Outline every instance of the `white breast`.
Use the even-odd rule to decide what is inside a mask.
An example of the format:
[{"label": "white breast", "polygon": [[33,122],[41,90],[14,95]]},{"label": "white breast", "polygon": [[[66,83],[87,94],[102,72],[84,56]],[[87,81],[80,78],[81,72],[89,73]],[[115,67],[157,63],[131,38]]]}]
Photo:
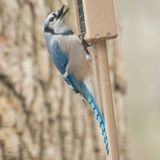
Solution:
[{"label": "white breast", "polygon": [[74,74],[79,80],[84,79],[90,74],[91,70],[91,60],[87,58],[87,54],[79,38],[75,35],[72,35],[68,36],[60,36],[59,35],[58,40],[60,44],[63,48],[67,55],[69,59],[69,71],[72,71]]}]

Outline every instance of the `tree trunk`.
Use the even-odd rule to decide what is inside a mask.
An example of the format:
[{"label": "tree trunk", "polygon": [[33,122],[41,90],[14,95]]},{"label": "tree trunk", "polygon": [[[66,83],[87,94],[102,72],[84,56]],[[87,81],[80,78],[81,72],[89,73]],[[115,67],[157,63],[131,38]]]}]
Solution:
[{"label": "tree trunk", "polygon": [[[87,160],[104,160],[104,153],[99,129],[91,112],[81,100],[78,95],[75,95],[67,86],[51,63],[48,53],[44,44],[43,23],[45,17],[48,11],[60,5],[64,1],[60,1],[40,0],[0,0],[0,160]],[[116,121],[121,159],[128,160],[127,141],[126,111],[126,107],[123,100],[125,92],[125,82],[123,78],[123,73],[120,69],[121,62],[120,61],[118,52],[114,53],[111,53],[112,57],[111,60],[113,80],[112,78],[115,103]],[[74,23],[72,20],[72,9],[68,18],[74,29]],[[71,6],[74,0],[70,0]]]}]

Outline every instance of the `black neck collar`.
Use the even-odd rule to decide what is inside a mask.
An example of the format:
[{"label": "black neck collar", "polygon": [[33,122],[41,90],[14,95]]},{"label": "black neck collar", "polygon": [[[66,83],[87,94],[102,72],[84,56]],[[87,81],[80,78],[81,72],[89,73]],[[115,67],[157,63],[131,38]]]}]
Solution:
[{"label": "black neck collar", "polygon": [[48,33],[54,34],[54,30],[48,27],[47,27],[43,30]]},{"label": "black neck collar", "polygon": [[53,35],[62,35],[66,36],[69,35],[73,35],[75,33],[71,30],[66,30],[65,32],[61,33],[55,33],[54,30],[48,27],[46,27],[45,30],[45,32],[50,33]]}]

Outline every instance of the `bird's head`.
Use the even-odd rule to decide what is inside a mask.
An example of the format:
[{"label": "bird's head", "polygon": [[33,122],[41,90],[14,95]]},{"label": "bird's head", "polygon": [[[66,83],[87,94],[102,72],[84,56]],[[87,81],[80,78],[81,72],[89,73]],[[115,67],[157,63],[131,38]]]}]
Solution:
[{"label": "bird's head", "polygon": [[44,27],[44,32],[48,32],[54,34],[58,34],[62,32],[61,29],[62,31],[64,23],[63,21],[64,17],[69,10],[69,8],[68,8],[64,5],[62,5],[58,10],[50,13],[45,20]]}]

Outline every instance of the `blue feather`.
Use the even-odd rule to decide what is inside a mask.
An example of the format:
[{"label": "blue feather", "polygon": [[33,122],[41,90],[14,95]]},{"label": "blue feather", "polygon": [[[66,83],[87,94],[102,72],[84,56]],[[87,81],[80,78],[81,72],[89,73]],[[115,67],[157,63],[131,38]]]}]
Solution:
[{"label": "blue feather", "polygon": [[109,151],[108,144],[107,134],[106,131],[106,127],[104,117],[97,104],[94,97],[93,96],[83,81],[78,81],[74,75],[72,74],[74,73],[68,73],[68,74],[65,78],[64,76],[65,81],[71,85],[73,89],[76,93],[80,93],[90,105],[96,119],[99,125],[99,126],[101,129],[103,140],[104,146],[108,154]]},{"label": "blue feather", "polygon": [[68,60],[68,58],[64,51],[60,46],[58,42],[59,41],[54,41],[52,46],[50,50],[49,50],[52,60],[61,74],[63,75],[65,81],[71,86],[74,91],[74,92],[78,93],[83,96],[85,100],[89,103],[92,110],[96,118],[100,128],[101,128],[102,135],[103,139],[104,146],[108,154],[109,151],[108,146],[108,141],[107,137],[105,121],[103,115],[98,106],[95,99],[85,84],[83,80],[79,81],[78,80],[74,74],[69,70],[65,69],[67,68]]},{"label": "blue feather", "polygon": [[63,50],[60,46],[58,42],[59,41],[54,41],[52,47],[49,51],[51,58],[54,63],[62,75],[63,74],[64,74],[66,70],[66,67],[68,63],[68,58],[64,51]]}]

